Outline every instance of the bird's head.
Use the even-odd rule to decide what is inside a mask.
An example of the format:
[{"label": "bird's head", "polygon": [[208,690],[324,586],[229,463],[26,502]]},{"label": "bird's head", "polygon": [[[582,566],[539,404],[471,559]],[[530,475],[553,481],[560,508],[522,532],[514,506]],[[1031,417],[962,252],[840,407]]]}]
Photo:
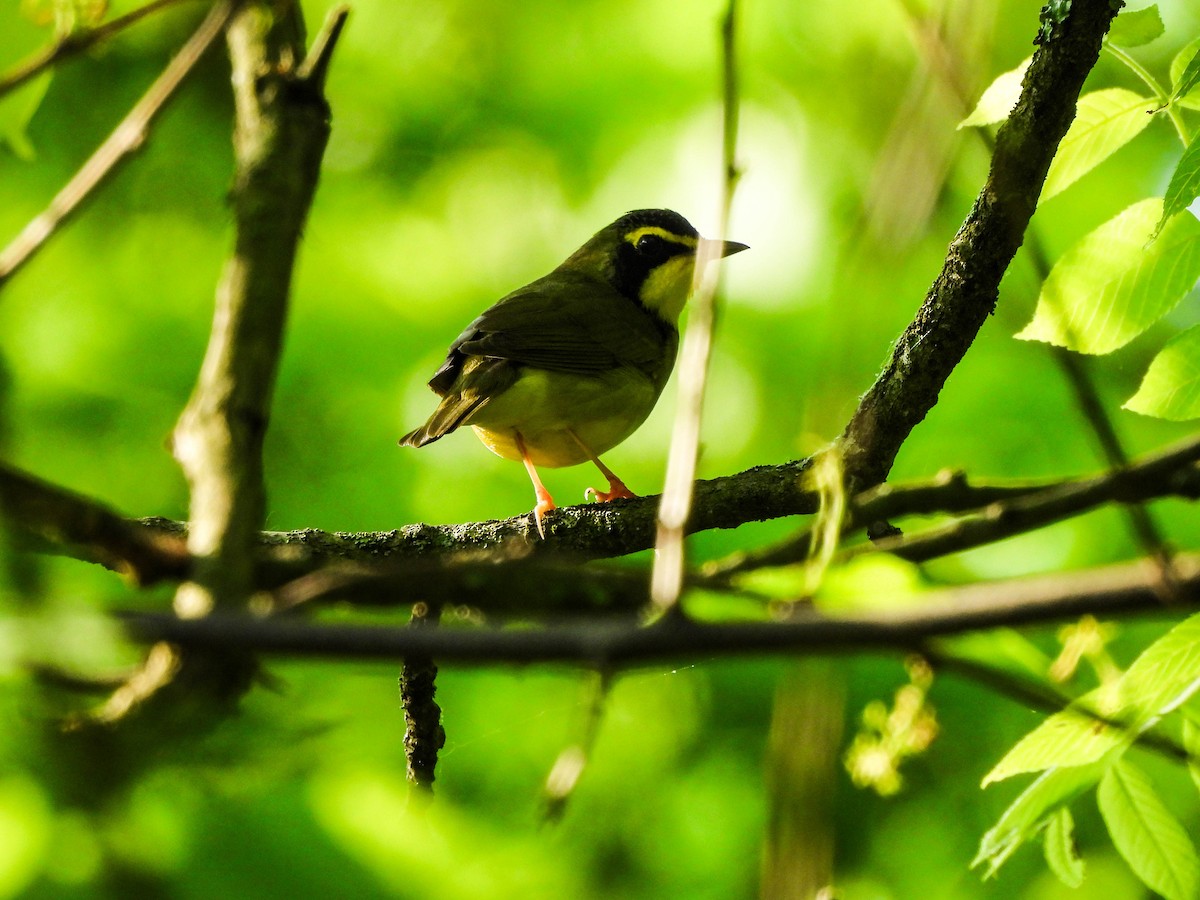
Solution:
[{"label": "bird's head", "polygon": [[704,239],[686,219],[674,211],[662,209],[644,209],[627,213],[595,235],[565,262],[563,266],[595,272],[621,293],[629,297],[671,324],[675,323],[691,292],[697,255],[706,260],[728,256],[749,248],[743,243]]}]

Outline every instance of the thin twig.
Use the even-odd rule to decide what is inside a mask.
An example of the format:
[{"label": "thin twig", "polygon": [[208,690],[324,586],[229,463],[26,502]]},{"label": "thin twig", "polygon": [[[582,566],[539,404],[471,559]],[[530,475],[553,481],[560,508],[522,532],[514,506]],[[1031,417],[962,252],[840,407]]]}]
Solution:
[{"label": "thin twig", "polygon": [[[417,790],[418,795],[432,796],[438,755],[445,742],[445,733],[442,723],[442,711],[435,698],[437,667],[431,656],[413,654],[405,657],[399,680],[399,688],[405,723],[404,746],[407,765],[407,782]],[[409,628],[436,628],[441,615],[440,605],[414,604]]]},{"label": "thin twig", "polygon": [[[1065,347],[1052,346],[1050,350],[1053,358],[1071,386],[1082,414],[1089,425],[1109,466],[1118,471],[1129,469],[1129,458],[1083,359]],[[1173,590],[1173,574],[1171,564],[1171,552],[1167,542],[1148,509],[1139,502],[1124,505],[1130,529],[1143,551],[1158,561],[1164,599],[1169,599]],[[1044,283],[1051,273],[1051,267],[1044,247],[1035,229],[1027,243],[1027,253],[1038,280]]]},{"label": "thin twig", "polygon": [[543,789],[543,814],[548,821],[556,822],[561,819],[593,753],[603,718],[603,711],[612,687],[612,672],[606,668],[591,672],[586,685],[585,717],[579,739],[561,751],[552,766]]},{"label": "thin twig", "polygon": [[[694,296],[681,354],[679,392],[662,499],[658,513],[655,543],[656,551],[651,584],[651,600],[661,612],[676,608],[683,585],[685,527],[692,509],[694,485],[698,463],[703,406],[716,323],[720,269],[709,279],[703,278],[711,262],[719,265],[718,257],[704,252],[702,244],[696,259],[695,278],[700,284]],[[723,104],[722,187],[716,240],[725,240],[732,197],[739,175],[735,158],[737,139],[739,98],[737,77],[736,30],[737,0],[730,0],[721,28],[723,55]]]},{"label": "thin twig", "polygon": [[233,11],[235,0],[218,0],[197,29],[143,96],[83,166],[52,200],[47,209],[34,218],[0,254],[0,289],[27,262],[112,172],[125,159],[140,147],[146,138],[150,123],[163,108],[224,28]]},{"label": "thin twig", "polygon": [[[1104,715],[1099,711],[1074,702],[1073,698],[1047,684],[1030,680],[999,668],[948,652],[933,644],[926,644],[918,651],[934,668],[952,672],[1022,704],[1051,714],[1069,709],[1097,723],[1122,731],[1131,731],[1129,724]],[[1130,736],[1141,746],[1175,762],[1195,762],[1188,750],[1166,736],[1155,732],[1146,731]]]},{"label": "thin twig", "polygon": [[329,10],[320,30],[314,39],[307,55],[297,71],[297,77],[309,84],[313,90],[323,91],[333,51],[337,45],[350,13],[350,6],[343,4]]},{"label": "thin twig", "polygon": [[68,59],[83,53],[154,13],[187,0],[153,0],[145,5],[97,26],[76,31],[66,35],[23,60],[7,72],[0,76],[0,98],[22,86],[48,69]]},{"label": "thin twig", "polygon": [[[879,539],[872,544],[850,547],[843,556],[885,551],[913,561],[924,561],[990,543],[1075,516],[1108,502],[1132,504],[1168,496],[1200,497],[1200,438],[1193,437],[1179,444],[1147,456],[1125,468],[1086,478],[1021,485],[973,485],[956,472],[914,485],[881,485],[852,499],[847,531],[877,520],[913,515],[973,513],[946,525],[915,533]],[[756,568],[794,564],[807,559],[812,535],[805,531],[778,544],[736,554],[703,567],[699,580],[705,583],[726,583],[733,575]]]}]

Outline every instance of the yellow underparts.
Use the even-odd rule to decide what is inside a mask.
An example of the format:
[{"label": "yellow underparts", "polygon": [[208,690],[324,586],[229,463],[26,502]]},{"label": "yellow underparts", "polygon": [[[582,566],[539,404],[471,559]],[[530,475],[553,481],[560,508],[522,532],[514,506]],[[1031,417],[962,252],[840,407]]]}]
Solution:
[{"label": "yellow underparts", "polygon": [[576,465],[590,458],[579,441],[598,456],[625,440],[645,420],[657,399],[658,391],[646,377],[635,369],[619,370],[595,376],[586,376],[527,369],[512,386],[466,420],[489,450],[506,459],[521,460],[521,454],[516,443],[516,432],[520,433],[535,465],[555,468]]}]

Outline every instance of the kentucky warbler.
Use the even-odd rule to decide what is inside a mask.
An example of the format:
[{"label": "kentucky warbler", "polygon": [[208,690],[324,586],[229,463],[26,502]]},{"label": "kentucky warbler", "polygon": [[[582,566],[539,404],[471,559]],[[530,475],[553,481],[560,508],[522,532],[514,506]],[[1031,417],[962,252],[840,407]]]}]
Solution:
[{"label": "kentucky warbler", "polygon": [[551,273],[509,294],[481,314],[456,339],[428,385],[443,399],[425,424],[401,438],[400,444],[419,448],[464,425],[470,425],[487,448],[503,458],[523,461],[535,490],[534,521],[544,537],[542,516],[556,507],[534,466],[567,467],[591,459],[609,481],[609,491],[588,490],[601,501],[635,496],[598,457],[630,436],[651,412],[673,368],[678,346],[677,319],[691,292],[697,251],[707,258],[725,257],[748,248],[742,243],[705,240],[681,215],[669,210],[648,209],[629,212],[596,234]]}]

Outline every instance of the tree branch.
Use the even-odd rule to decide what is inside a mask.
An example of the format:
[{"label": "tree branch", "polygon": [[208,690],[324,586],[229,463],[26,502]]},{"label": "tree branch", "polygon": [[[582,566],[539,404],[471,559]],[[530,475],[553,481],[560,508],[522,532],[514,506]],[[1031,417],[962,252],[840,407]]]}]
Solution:
[{"label": "tree branch", "polygon": [[97,26],[83,29],[67,34],[23,60],[7,72],[0,76],[0,98],[12,92],[47,70],[68,59],[83,53],[154,13],[179,3],[184,0],[153,0],[145,5]]},{"label": "tree branch", "polygon": [[221,32],[232,13],[234,0],[219,0],[179,52],[124,119],[81,168],[53,199],[47,209],[33,219],[17,237],[0,252],[0,288],[38,251],[51,236],[83,203],[107,176],[145,141],[150,124]]},{"label": "tree branch", "polygon": [[[320,625],[289,618],[253,618],[222,613],[191,621],[164,614],[126,613],[120,615],[134,639],[229,651],[341,659],[398,659],[415,654],[464,664],[566,662],[595,666],[620,666],[728,655],[822,653],[879,648],[918,650],[930,638],[1004,626],[1017,626],[1074,618],[1082,614],[1162,613],[1164,609],[1157,590],[1157,570],[1151,561],[1140,561],[1103,568],[930,591],[918,608],[833,619],[801,606],[789,622],[701,623],[682,617],[663,617],[649,627],[630,620],[583,622],[548,628],[468,629]],[[1200,555],[1185,555],[1176,560],[1180,601],[1191,607],[1200,602]]]},{"label": "tree branch", "polygon": [[[1168,496],[1200,499],[1200,438],[1193,438],[1149,456],[1125,468],[1086,478],[1021,485],[973,485],[960,473],[946,473],[928,483],[907,485],[882,484],[852,499],[843,532],[847,533],[875,521],[911,515],[975,513],[947,525],[914,534],[881,538],[871,545],[851,548],[845,553],[889,552],[913,561],[924,561],[1028,532],[1112,502],[1134,504]],[[737,554],[705,566],[701,575],[705,581],[723,582],[740,572],[763,567],[795,564],[808,558],[813,535],[807,530],[778,544]]]},{"label": "tree branch", "polygon": [[[256,587],[272,589],[331,564],[356,563],[366,567],[314,572],[312,580],[296,581],[276,598],[283,608],[310,602],[343,589],[358,603],[432,601],[473,604],[486,595],[491,569],[510,564],[506,578],[525,578],[516,572],[528,570],[529,604],[513,608],[528,611],[562,609],[580,563],[645,550],[652,539],[655,496],[564,508],[547,522],[549,540],[530,539],[529,517],[452,526],[413,525],[387,532],[351,533],[308,530],[261,533],[258,537]],[[953,552],[1040,527],[1110,502],[1138,502],[1172,496],[1200,499],[1200,437],[1137,460],[1123,471],[1063,481],[1015,484],[971,484],[962,474],[947,473],[926,483],[878,486],[853,500],[847,530],[878,519],[914,515],[977,512],[976,516],[887,545],[890,551],[915,559],[932,558],[934,541],[948,542],[940,552]],[[7,502],[14,530],[41,551],[59,553],[131,573],[143,584],[186,577],[189,558],[183,550],[188,527],[166,518],[126,519],[100,504],[0,464],[0,512]],[[799,487],[806,462],[757,469],[696,484],[697,505],[688,529],[692,531],[813,512],[817,497]],[[700,580],[720,584],[742,570],[796,563],[806,558],[809,537],[805,533],[779,544],[706,564]],[[605,584],[599,604],[624,607],[644,585]],[[396,588],[406,579],[426,592],[415,597]],[[561,592],[551,571],[555,565],[563,570]],[[538,591],[538,572],[550,573]],[[603,578],[594,567],[588,577]]]},{"label": "tree branch", "polygon": [[95,501],[0,464],[0,514],[11,533],[37,549],[64,554],[100,565],[132,578],[142,587],[166,578],[179,579],[186,572],[189,559],[184,538],[177,533],[146,527],[142,522],[127,519]]},{"label": "tree branch", "polygon": [[319,83],[297,77],[296,68],[304,56],[303,21],[297,5],[289,2],[282,12],[269,2],[245,2],[233,16],[228,30],[236,114],[234,141],[237,166],[233,194],[236,240],[218,289],[211,337],[197,384],[174,432],[173,449],[190,482],[191,506],[188,546],[194,560],[192,579],[176,596],[177,609],[193,616],[217,606],[244,602],[254,589],[255,545],[265,516],[262,451],[287,313],[292,274],[300,236],[318,181],[320,163],[329,134],[329,110]]},{"label": "tree branch", "polygon": [[1018,249],[1037,202],[1051,160],[1074,117],[1075,103],[1084,81],[1097,60],[1103,38],[1117,10],[1109,0],[1074,0],[1064,21],[1040,44],[1026,73],[1020,98],[998,135],[990,173],[972,209],[950,245],[944,265],[916,316],[896,343],[889,363],[860,403],[840,440],[847,476],[860,489],[885,481],[901,445],[937,402],[938,394],[995,307],[1000,280]]}]

